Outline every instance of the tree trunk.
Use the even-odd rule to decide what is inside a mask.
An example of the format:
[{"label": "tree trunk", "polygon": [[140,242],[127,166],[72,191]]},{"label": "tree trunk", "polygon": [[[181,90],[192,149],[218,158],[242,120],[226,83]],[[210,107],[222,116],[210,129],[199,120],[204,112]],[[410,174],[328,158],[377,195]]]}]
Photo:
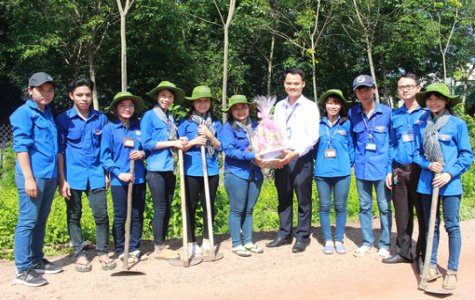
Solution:
[{"label": "tree trunk", "polygon": [[[224,43],[223,72],[222,95],[222,107],[227,107],[227,88],[228,72],[229,38],[229,30],[234,12],[236,0],[230,0],[229,9],[227,19],[224,25]],[[223,112],[223,123],[227,121],[227,114]]]},{"label": "tree trunk", "polygon": [[380,101],[379,93],[378,88],[377,79],[376,77],[374,65],[372,53],[372,46],[370,41],[368,37],[366,37],[367,47],[367,52],[370,68],[371,75],[375,83],[375,99],[378,104]]},{"label": "tree trunk", "polygon": [[271,45],[268,62],[268,70],[267,89],[267,96],[270,96],[271,94],[271,84],[272,80],[273,64],[273,60],[275,45],[275,36],[276,35],[272,34]]},{"label": "tree trunk", "polygon": [[[316,51],[312,51],[311,58],[312,56],[312,78],[314,97],[314,101],[317,102],[318,102],[317,84],[316,71],[316,63],[315,52]],[[312,44],[312,49],[314,50],[314,41],[313,39],[311,40]]]},{"label": "tree trunk", "polygon": [[120,20],[121,24],[120,30],[121,40],[121,91],[123,92],[127,90],[127,69],[126,48],[126,16],[125,14],[121,14]]},{"label": "tree trunk", "polygon": [[89,48],[88,53],[89,77],[94,83],[92,94],[93,98],[93,106],[95,110],[99,110],[99,105],[97,95],[97,84],[95,74],[94,55],[93,51]]}]

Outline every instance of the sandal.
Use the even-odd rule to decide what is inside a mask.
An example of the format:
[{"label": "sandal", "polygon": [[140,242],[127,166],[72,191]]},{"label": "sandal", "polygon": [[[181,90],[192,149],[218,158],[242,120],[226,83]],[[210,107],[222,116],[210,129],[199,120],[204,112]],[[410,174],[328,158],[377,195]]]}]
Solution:
[{"label": "sandal", "polygon": [[232,252],[239,256],[244,257],[250,257],[252,255],[250,251],[245,248],[241,245],[241,246],[234,247],[232,248]]},{"label": "sandal", "polygon": [[75,271],[82,273],[90,272],[92,269],[92,265],[89,263],[83,264],[85,263],[80,263],[76,262],[75,265]]},{"label": "sandal", "polygon": [[109,258],[107,255],[103,255],[106,256],[108,259],[108,261],[105,261],[100,258],[99,259],[100,264],[101,262],[101,266],[102,270],[107,271],[113,270],[115,269],[117,265],[115,261],[110,259]]},{"label": "sandal", "polygon": [[253,253],[257,254],[261,254],[265,251],[262,248],[257,245],[252,243],[248,243],[243,246],[245,249]]}]

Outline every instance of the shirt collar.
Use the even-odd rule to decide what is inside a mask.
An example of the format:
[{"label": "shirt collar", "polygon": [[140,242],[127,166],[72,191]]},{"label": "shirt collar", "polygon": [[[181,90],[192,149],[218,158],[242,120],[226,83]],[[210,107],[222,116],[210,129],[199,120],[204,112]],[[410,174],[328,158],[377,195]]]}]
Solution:
[{"label": "shirt collar", "polygon": [[[125,128],[124,124],[117,118],[111,122],[113,127],[117,129],[118,128]],[[134,130],[138,128],[138,124],[137,120],[133,119],[131,119],[129,128],[130,130]]]},{"label": "shirt collar", "polygon": [[295,101],[293,105],[290,104],[288,100],[288,98],[287,96],[284,100],[284,104],[286,105],[286,108],[294,106],[298,103],[301,102],[302,99],[306,99],[305,98],[302,93],[296,101]]},{"label": "shirt collar", "polygon": [[[72,108],[67,111],[67,113],[68,117],[72,119],[72,118],[79,117],[80,117],[77,111],[74,106]],[[89,110],[88,120],[93,118],[97,118],[98,116],[98,112],[95,110],[91,108]]]},{"label": "shirt collar", "polygon": [[41,110],[38,106],[32,99],[28,99],[26,103],[26,105],[30,108],[42,113],[48,113],[52,110],[51,109],[50,105],[46,105],[44,111]]}]

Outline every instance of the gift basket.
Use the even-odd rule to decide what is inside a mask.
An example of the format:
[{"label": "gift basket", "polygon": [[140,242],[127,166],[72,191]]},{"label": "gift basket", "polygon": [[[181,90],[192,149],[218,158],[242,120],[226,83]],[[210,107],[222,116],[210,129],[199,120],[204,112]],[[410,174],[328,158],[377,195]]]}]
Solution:
[{"label": "gift basket", "polygon": [[284,142],[284,136],[278,124],[272,120],[271,110],[276,101],[276,96],[257,96],[254,100],[259,111],[257,115],[260,120],[252,140],[253,148],[261,157],[264,161],[268,162],[277,161],[283,154],[283,150],[285,149]]}]

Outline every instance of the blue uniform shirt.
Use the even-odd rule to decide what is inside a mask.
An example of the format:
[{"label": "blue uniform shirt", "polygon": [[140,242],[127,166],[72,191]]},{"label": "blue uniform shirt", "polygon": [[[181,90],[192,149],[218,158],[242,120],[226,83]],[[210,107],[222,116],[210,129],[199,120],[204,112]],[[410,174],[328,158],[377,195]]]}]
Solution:
[{"label": "blue uniform shirt", "polygon": [[[192,176],[203,176],[203,170],[201,156],[201,146],[195,146],[184,152],[184,165],[185,175]],[[187,118],[181,118],[178,128],[179,135],[183,137],[187,137],[189,141],[197,137],[197,132],[199,125],[195,122]],[[207,150],[206,153],[208,171],[208,175],[212,176],[220,174],[219,173],[218,152],[222,150],[222,145],[214,154],[211,158]],[[222,126],[221,122],[218,120],[213,120],[213,126],[215,129],[215,137],[219,140],[221,140],[219,136]]]},{"label": "blue uniform shirt", "polygon": [[391,116],[392,109],[385,105],[379,103],[375,103],[376,107],[369,120],[363,112],[360,104],[350,109],[348,114],[352,125],[353,141],[355,145],[355,161],[354,165],[356,179],[375,181],[385,179],[387,174],[391,172],[391,162],[390,158],[392,156],[389,137]]},{"label": "blue uniform shirt", "polygon": [[143,117],[142,117],[140,126],[142,135],[142,143],[143,149],[149,153],[146,166],[148,171],[158,171],[162,172],[169,171],[174,171],[174,166],[173,157],[170,148],[154,149],[157,142],[162,142],[169,141],[169,134],[167,124],[162,121],[156,114],[153,109],[144,113]]},{"label": "blue uniform shirt", "polygon": [[[332,128],[326,116],[320,120],[320,137],[315,147],[315,170],[314,175],[320,177],[335,177],[351,175],[351,168],[354,162],[354,147],[352,138],[350,121],[346,120],[343,124],[340,124],[340,117]],[[325,150],[330,149],[330,148],[336,151],[336,158],[325,158]],[[331,146],[329,143],[331,139]]]},{"label": "blue uniform shirt", "polygon": [[59,152],[64,154],[66,180],[72,189],[79,190],[96,189],[105,187],[105,173],[100,160],[100,145],[103,127],[107,124],[107,119],[106,115],[91,108],[86,121],[81,118],[74,107],[60,114],[56,120],[59,132]]},{"label": "blue uniform shirt", "polygon": [[[224,167],[226,172],[232,173],[236,176],[246,180],[248,180],[253,177],[254,179],[259,180],[263,177],[261,170],[258,166],[254,165],[252,161],[254,160],[255,156],[254,152],[249,151],[249,141],[244,131],[240,128],[233,128],[229,122],[226,122],[221,131],[221,139],[222,147],[226,157]],[[252,120],[252,126],[254,130],[257,126],[256,122]],[[251,170],[253,170],[253,174],[251,174]]]},{"label": "blue uniform shirt", "polygon": [[417,134],[417,126],[426,119],[429,114],[427,110],[418,106],[410,113],[404,104],[401,107],[393,111],[391,120],[392,126],[390,134],[390,138],[393,151],[392,163],[411,164],[414,162],[414,154],[417,147],[415,135]]},{"label": "blue uniform shirt", "polygon": [[[34,101],[30,99],[16,110],[10,117],[10,121],[13,131],[13,151],[18,153],[21,152],[28,152],[30,160],[30,164],[33,176],[41,178],[57,178],[57,159],[58,149],[57,130],[53,115],[49,106],[46,106],[44,112],[40,109]],[[23,174],[17,161],[15,169],[17,174]]]},{"label": "blue uniform shirt", "polygon": [[[130,173],[130,162],[129,155],[132,150],[142,150],[141,143],[141,133],[138,121],[134,120],[130,120],[130,124],[129,128],[126,128],[123,123],[117,119],[112,122],[107,124],[102,130],[101,153],[101,162],[106,171],[111,174],[111,185],[116,186],[129,184],[122,181],[117,177],[122,173]],[[145,183],[145,174],[143,160],[135,160],[134,171],[134,184]],[[124,138],[130,138],[134,140],[134,148],[126,147],[124,145]]]},{"label": "blue uniform shirt", "polygon": [[[471,148],[467,127],[464,121],[454,116],[450,116],[448,123],[439,130],[439,140],[443,154],[444,164],[443,173],[447,172],[451,174],[452,178],[447,184],[440,188],[439,194],[443,196],[463,195],[462,183],[460,176],[468,169],[473,161],[473,154]],[[428,169],[430,162],[426,160],[422,143],[422,139],[427,123],[425,120],[419,127],[417,138],[419,142],[419,146],[415,154],[415,162],[420,165],[422,169],[418,185],[417,192],[428,195],[432,194],[432,181],[434,177],[433,172]]]}]

